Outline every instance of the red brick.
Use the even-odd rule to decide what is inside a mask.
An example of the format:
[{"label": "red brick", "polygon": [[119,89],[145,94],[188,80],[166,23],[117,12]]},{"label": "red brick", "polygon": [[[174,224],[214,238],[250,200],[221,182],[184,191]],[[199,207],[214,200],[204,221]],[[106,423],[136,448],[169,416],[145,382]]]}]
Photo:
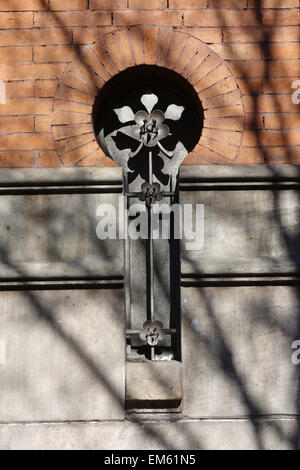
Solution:
[{"label": "red brick", "polygon": [[[106,52],[98,45],[94,45],[90,48],[84,49],[80,57],[81,61],[90,67],[90,69],[104,81],[110,80],[112,74],[116,72],[116,70],[111,62],[111,60],[108,56]],[[107,67],[106,68],[100,59],[102,57],[105,62],[109,63],[109,68],[113,68],[113,73],[111,73]]]},{"label": "red brick", "polygon": [[283,95],[260,95],[256,97],[244,96],[243,99],[244,103],[246,112],[270,112],[274,113],[279,112],[298,112],[299,106],[292,103],[291,96]]},{"label": "red brick", "polygon": [[212,119],[208,119],[204,120],[204,128],[222,129],[235,130],[243,130],[244,125],[243,124],[243,117],[239,116],[235,117],[223,118]]},{"label": "red brick", "polygon": [[183,70],[186,66],[186,64],[189,64],[192,59],[198,52],[201,47],[201,43],[196,39],[194,37],[190,37],[184,45],[184,47],[175,65],[174,70],[181,74]]},{"label": "red brick", "polygon": [[197,9],[202,9],[207,7],[207,4],[208,0],[169,0],[169,8],[172,9],[179,9],[177,10],[190,9],[192,10]]},{"label": "red brick", "polygon": [[204,27],[200,28],[185,28],[181,30],[195,37],[206,43],[210,44],[211,43],[221,43],[222,41],[222,28],[207,28]]},{"label": "red brick", "polygon": [[25,0],[19,1],[21,0],[0,0],[0,11],[18,11],[47,10],[48,8],[48,0]]},{"label": "red brick", "polygon": [[[88,67],[88,65],[83,62],[83,57],[76,59],[69,64],[68,71],[84,80],[85,80],[94,85],[95,87],[102,88],[105,82]],[[92,51],[92,50],[87,51],[92,54],[93,54],[93,58],[95,59],[95,55]]]},{"label": "red brick", "polygon": [[80,92],[71,88],[60,85],[58,89],[56,94],[56,98],[79,103],[88,104],[92,105],[94,102],[94,98],[91,96]]},{"label": "red brick", "polygon": [[192,153],[191,151],[183,161],[181,165],[196,165],[205,164],[208,162],[205,160],[194,151]]},{"label": "red brick", "polygon": [[267,114],[264,116],[265,128],[268,129],[300,129],[300,113],[276,113],[274,114]]},{"label": "red brick", "polygon": [[37,80],[35,84],[35,96],[40,97],[53,97],[55,94],[57,88],[57,84],[58,84],[57,80]]},{"label": "red brick", "polygon": [[[293,59],[300,58],[300,44],[295,42],[293,43],[288,43],[264,44],[263,49],[265,59]],[[300,21],[300,16],[299,19]]]},{"label": "red brick", "polygon": [[24,63],[31,62],[33,61],[33,57],[32,48],[30,47],[0,47],[0,63]]},{"label": "red brick", "polygon": [[87,11],[81,12],[77,12],[63,12],[54,14],[50,12],[45,12],[37,13],[35,17],[34,26],[37,27],[42,27],[65,26],[92,26],[111,25],[111,16],[109,12],[97,12]]},{"label": "red brick", "polygon": [[229,159],[201,145],[197,145],[194,151],[196,155],[197,155],[199,159],[203,160],[204,163],[210,163],[227,164],[231,163],[231,159]]},{"label": "red brick", "polygon": [[[167,0],[151,0],[151,2],[148,1],[150,0],[128,0],[128,7],[129,9],[138,10],[157,10],[166,9],[167,7]],[[124,5],[122,9],[126,9],[126,5]]]},{"label": "red brick", "polygon": [[53,113],[53,123],[54,125],[67,124],[86,123],[90,123],[91,121],[91,116],[87,114],[76,112],[71,112],[57,111]]},{"label": "red brick", "polygon": [[38,132],[45,132],[50,133],[51,131],[51,126],[52,120],[51,116],[36,116],[35,119],[35,131]]},{"label": "red brick", "polygon": [[213,70],[215,69],[222,63],[220,58],[215,54],[211,53],[201,64],[195,72],[190,76],[189,80],[192,85],[193,85],[197,84],[200,80]]},{"label": "red brick", "polygon": [[68,44],[72,42],[72,35],[70,31],[66,29],[49,29],[45,30],[28,30],[6,31],[0,31],[0,42],[1,46],[31,46],[36,45],[59,44]]},{"label": "red brick", "polygon": [[284,148],[276,147],[270,147],[264,149],[265,151],[265,159],[267,163],[274,163],[278,164],[283,163],[299,163],[300,161],[300,147],[282,147]]},{"label": "red brick", "polygon": [[144,41],[143,36],[143,29],[139,27],[135,28],[131,28],[129,31],[129,35],[133,52],[135,60],[135,64],[138,65],[142,64],[145,62],[144,57],[144,50],[143,45]]},{"label": "red brick", "polygon": [[95,134],[91,133],[89,134],[85,134],[61,140],[60,139],[57,143],[56,141],[56,147],[58,152],[61,156],[65,153],[69,152],[77,148],[87,144],[94,140],[94,135]]},{"label": "red brick", "polygon": [[20,98],[33,97],[35,96],[35,92],[34,90],[35,86],[35,82],[33,81],[13,81],[5,84],[6,88],[6,98]]},{"label": "red brick", "polygon": [[85,167],[114,166],[119,166],[109,158],[105,156],[104,152],[99,148],[98,150],[89,156],[84,158],[79,162],[78,162],[76,166]]},{"label": "red brick", "polygon": [[205,137],[214,139],[221,142],[225,142],[229,143],[233,145],[240,145],[241,143],[241,139],[242,133],[238,131],[225,130],[219,129],[204,128],[202,132],[202,136]]},{"label": "red brick", "polygon": [[223,38],[224,42],[235,42],[238,37],[238,42],[262,42],[266,41],[270,43],[271,42],[283,42],[283,38],[285,42],[293,41],[297,42],[299,40],[300,30],[299,26],[289,26],[287,27],[232,27],[224,28],[223,33]]},{"label": "red brick", "polygon": [[245,116],[245,128],[248,129],[260,129],[264,128],[263,114],[250,113],[246,113]]},{"label": "red brick", "polygon": [[230,144],[215,140],[216,139],[208,138],[203,136],[202,138],[201,136],[199,143],[204,147],[208,148],[208,149],[217,153],[224,157],[229,158],[227,159],[233,160],[236,156],[238,150],[237,146],[230,145]]},{"label": "red brick", "polygon": [[266,159],[266,157],[264,149],[260,147],[258,148],[254,148],[241,147],[235,163],[240,164],[257,164],[266,163],[265,157]]},{"label": "red brick", "polygon": [[145,63],[150,64],[156,64],[157,55],[158,39],[158,32],[159,34],[158,28],[152,27],[154,28],[144,28],[144,47]]},{"label": "red brick", "polygon": [[[189,79],[193,76],[197,74],[200,68],[204,67],[205,62],[209,57],[211,51],[207,46],[203,45],[201,45],[197,53],[187,65],[181,72],[181,73],[185,78]],[[202,79],[203,75],[201,75]]]},{"label": "red brick", "polygon": [[83,78],[91,79],[92,75],[92,71],[94,73],[96,78],[98,76],[100,81],[102,84],[111,78],[110,75],[104,66],[103,66],[95,52],[89,47],[83,50],[80,57],[81,65],[77,60],[71,63],[69,70],[73,73]]},{"label": "red brick", "polygon": [[263,28],[259,27],[228,27],[223,29],[223,42],[231,42],[235,43],[238,37],[238,42],[258,42],[263,41],[265,36]]},{"label": "red brick", "polygon": [[254,146],[272,146],[276,147],[287,146],[300,146],[300,135],[299,130],[285,130],[285,132],[280,131],[266,130],[257,132],[245,131],[243,135],[243,146],[249,147]]},{"label": "red brick", "polygon": [[[88,157],[87,157],[79,162],[76,166],[87,166],[108,167],[118,167],[120,166],[116,163],[110,158],[106,156],[102,157],[103,153],[101,149],[98,149],[97,151]],[[97,157],[97,163],[94,162]]]},{"label": "red brick", "polygon": [[79,103],[62,100],[61,101],[60,99],[55,101],[55,110],[58,111],[64,111],[78,113],[82,113],[87,114],[91,119],[92,107],[93,106]]},{"label": "red brick", "polygon": [[110,55],[106,50],[102,41],[91,46],[92,49],[105,68],[107,73],[111,76],[113,76],[118,73],[118,70]]},{"label": "red brick", "polygon": [[283,61],[278,60],[278,61],[274,60],[274,61],[267,62],[267,68],[266,66],[267,74],[268,76],[275,77],[299,77],[299,64],[300,64],[299,60],[286,60],[288,61],[282,60]]},{"label": "red brick", "polygon": [[8,167],[12,168],[31,167],[33,166],[35,159],[35,152],[0,152],[0,167],[6,168]]},{"label": "red brick", "polygon": [[208,0],[208,6],[209,8],[226,9],[246,9],[247,5],[247,0]]},{"label": "red brick", "polygon": [[89,155],[95,153],[99,148],[97,141],[93,141],[89,143],[84,145],[83,146],[64,154],[62,157],[62,160],[65,166],[73,166],[73,165]]},{"label": "red brick", "polygon": [[128,31],[126,30],[120,30],[115,33],[115,37],[118,42],[120,49],[126,63],[127,67],[133,66],[135,63],[134,54],[133,56],[133,51],[129,37]]},{"label": "red brick", "polygon": [[244,61],[228,62],[229,67],[234,76],[238,78],[253,77],[299,77],[299,60],[274,60],[272,61],[254,61],[250,62]]},{"label": "red brick", "polygon": [[34,130],[34,118],[32,117],[0,117],[0,133],[26,132],[33,132]]},{"label": "red brick", "polygon": [[217,27],[224,26],[259,26],[260,22],[259,17],[254,10],[222,10],[221,15],[218,10],[204,10],[199,12],[195,11],[191,11],[184,13],[184,25],[187,26],[197,26],[195,27],[206,26],[204,27],[211,26]]},{"label": "red brick", "polygon": [[[274,9],[281,8],[285,9],[292,8],[299,8],[299,0],[260,0],[259,3],[259,8],[262,9],[269,9],[267,8]],[[257,8],[258,4],[257,0],[248,0],[248,8]]]},{"label": "red brick", "polygon": [[0,150],[28,150],[49,149],[53,149],[53,140],[51,134],[23,133],[24,134],[8,135],[0,134]]},{"label": "red brick", "polygon": [[93,127],[91,123],[87,124],[76,124],[70,125],[54,126],[53,129],[53,135],[55,139],[56,140],[67,139],[71,137],[74,138],[87,133],[90,135],[93,131]]},{"label": "red brick", "polygon": [[159,34],[159,41],[157,55],[157,65],[162,66],[164,66],[166,62],[168,53],[173,36],[173,31],[169,29],[160,29]]},{"label": "red brick", "polygon": [[50,10],[83,10],[87,9],[88,3],[88,1],[86,0],[50,0]]},{"label": "red brick", "polygon": [[291,86],[293,82],[293,79],[287,78],[270,78],[268,79],[264,79],[263,82],[263,92],[266,94],[290,94],[294,91],[293,90]]},{"label": "red brick", "polygon": [[107,0],[90,0],[89,3],[89,8],[92,10],[98,10],[96,9],[103,10],[119,10],[126,9],[127,7],[127,0],[109,0],[109,4]]},{"label": "red brick", "polygon": [[114,13],[113,18],[113,24],[121,26],[122,25],[127,25],[148,24],[168,26],[180,26],[182,21],[181,18],[181,13],[176,11],[125,11],[123,12],[118,12]]},{"label": "red brick", "polygon": [[48,79],[52,79],[60,77],[63,72],[65,68],[65,64],[28,64],[26,65],[18,65],[17,67],[14,65],[0,65],[0,80],[17,80]]},{"label": "red brick", "polygon": [[211,46],[214,51],[224,59],[233,60],[258,60],[262,58],[262,50],[260,45],[256,44],[216,44]]},{"label": "red brick", "polygon": [[34,60],[36,63],[41,62],[49,63],[50,62],[68,62],[74,59],[78,54],[78,52],[75,47],[62,45],[52,46],[40,46],[34,47]]},{"label": "red brick", "polygon": [[235,91],[228,92],[224,94],[210,97],[203,99],[202,104],[204,109],[214,108],[228,106],[233,106],[241,104],[241,98],[239,90],[236,89]]},{"label": "red brick", "polygon": [[165,66],[170,69],[172,70],[180,56],[185,44],[188,39],[188,36],[179,33],[175,33],[173,36],[172,40],[166,59]]},{"label": "red brick", "polygon": [[33,13],[1,13],[0,18],[0,29],[11,29],[32,28],[33,26]]},{"label": "red brick", "polygon": [[102,35],[116,30],[116,27],[108,26],[104,26],[106,27],[91,27],[75,28],[73,31],[73,40],[74,44],[89,44],[93,43],[99,39]]},{"label": "red brick", "polygon": [[243,95],[249,95],[258,94],[262,92],[262,79],[258,78],[250,78],[246,79],[237,79],[237,83],[240,90]]},{"label": "red brick", "polygon": [[226,106],[218,108],[212,109],[207,109],[204,113],[205,120],[206,119],[211,119],[215,118],[228,117],[243,116],[244,114],[244,110],[242,106],[241,105],[238,105],[234,106]]},{"label": "red brick", "polygon": [[268,147],[264,148],[260,147],[254,147],[250,148],[246,147],[242,147],[235,163],[240,164],[245,164],[264,163],[268,164],[295,163],[300,163],[300,147]]},{"label": "red brick", "polygon": [[263,61],[236,61],[234,62],[227,62],[228,66],[232,73],[236,78],[255,77],[262,77],[266,76],[267,72],[267,63]]},{"label": "red brick", "polygon": [[75,89],[88,94],[92,96],[96,96],[97,95],[99,90],[98,89],[92,82],[84,79],[82,79],[69,72],[65,72],[63,76],[63,78],[62,83],[66,86],[68,86]]},{"label": "red brick", "polygon": [[126,63],[125,61],[118,42],[113,34],[109,34],[104,36],[101,42],[102,46],[106,50],[108,54],[112,59],[115,66],[114,69],[114,73],[116,72],[116,68],[120,71],[124,70],[126,67]]},{"label": "red brick", "polygon": [[1,104],[0,109],[0,115],[4,116],[5,115],[16,115],[14,116],[20,115],[49,114],[52,109],[52,100],[44,98],[26,98],[24,99],[8,99],[5,104]]},{"label": "red brick", "polygon": [[39,152],[39,156],[36,160],[36,166],[39,167],[58,167],[62,166],[62,163],[58,156],[56,152],[51,151],[48,151],[44,152]]},{"label": "red brick", "polygon": [[299,7],[298,9],[290,10],[273,10],[271,9],[263,11],[262,16],[264,25],[294,25],[298,26],[299,24]]},{"label": "red brick", "polygon": [[297,42],[299,41],[300,31],[300,27],[298,26],[279,27],[275,27],[271,26],[273,27],[265,27],[264,30],[269,42],[281,42],[284,37],[284,41],[288,42],[289,41],[293,42],[293,41]]},{"label": "red brick", "polygon": [[228,93],[237,89],[236,81],[231,77],[228,77],[216,83],[210,87],[198,92],[198,94],[201,100],[208,99],[218,95],[222,95]]}]

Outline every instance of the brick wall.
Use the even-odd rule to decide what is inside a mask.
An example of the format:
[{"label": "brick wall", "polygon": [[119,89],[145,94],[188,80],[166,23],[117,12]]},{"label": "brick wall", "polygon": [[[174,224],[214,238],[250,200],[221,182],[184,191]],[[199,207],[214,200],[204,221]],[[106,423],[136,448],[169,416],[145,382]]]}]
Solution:
[{"label": "brick wall", "polygon": [[[292,102],[292,93],[300,89],[300,83],[294,83],[300,76],[300,53],[299,0],[72,0],[0,0],[0,80],[5,83],[6,93],[5,103],[0,104],[0,167],[44,167],[65,165],[57,146],[64,146],[71,137],[67,134],[55,134],[53,118],[56,92],[68,64],[76,59],[86,45],[99,40],[104,34],[134,25],[153,25],[172,28],[206,43],[228,67],[242,95],[244,115],[242,145],[233,162],[238,163],[277,163],[300,162],[300,104]],[[208,150],[200,156],[195,153],[187,158],[186,163],[218,162],[218,155],[222,156],[223,134],[212,131],[201,138],[199,144]],[[87,146],[90,155],[99,150],[82,138],[74,141],[72,150],[81,155],[83,146]],[[215,125],[211,129],[222,129],[222,123],[218,119],[218,105],[215,104]],[[216,96],[220,99],[232,90],[220,89]],[[66,86],[68,93],[74,94],[72,80]],[[61,102],[69,103],[68,94],[60,97]],[[103,155],[96,165],[103,165],[107,161]],[[83,92],[91,102],[89,90]],[[213,68],[207,70],[207,75],[215,73]],[[232,117],[229,105],[227,117]],[[80,157],[74,164],[82,164]],[[78,122],[82,126],[90,124],[84,122]],[[197,88],[197,82],[192,84]]]}]

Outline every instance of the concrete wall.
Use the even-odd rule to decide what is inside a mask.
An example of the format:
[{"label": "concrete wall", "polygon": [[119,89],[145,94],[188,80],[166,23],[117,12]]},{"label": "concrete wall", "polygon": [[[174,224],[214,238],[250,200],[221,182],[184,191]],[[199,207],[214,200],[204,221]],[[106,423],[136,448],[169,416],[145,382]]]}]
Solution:
[{"label": "concrete wall", "polygon": [[205,235],[203,249],[188,252],[183,239],[181,288],[182,308],[182,372],[183,399],[180,413],[144,412],[126,414],[124,409],[125,391],[125,326],[123,284],[123,251],[121,241],[101,241],[95,235],[97,222],[96,205],[105,200],[116,204],[121,188],[121,172],[117,169],[83,169],[37,170],[34,176],[27,170],[3,170],[0,174],[1,247],[0,296],[0,370],[1,390],[0,413],[0,448],[5,449],[73,449],[280,449],[299,448],[299,365],[292,363],[293,341],[299,338],[299,200],[300,172],[297,166],[284,165],[279,167],[245,166],[236,167],[202,166],[182,169],[180,177],[181,203],[191,202],[204,204]]}]

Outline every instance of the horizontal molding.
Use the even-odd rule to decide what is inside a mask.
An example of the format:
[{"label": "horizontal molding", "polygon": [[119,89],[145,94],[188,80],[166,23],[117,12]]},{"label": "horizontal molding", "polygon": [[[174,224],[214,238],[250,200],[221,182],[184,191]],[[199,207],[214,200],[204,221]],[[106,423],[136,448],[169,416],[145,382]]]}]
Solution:
[{"label": "horizontal molding", "polygon": [[[123,190],[122,168],[118,167],[88,168],[73,168],[13,169],[0,169],[0,194],[40,194],[91,193],[104,192],[119,193]],[[179,186],[181,191],[239,190],[258,189],[298,189],[300,185],[300,165],[281,164],[277,165],[193,165],[180,167],[180,182]]]},{"label": "horizontal molding", "polygon": [[[54,290],[72,290],[95,289],[124,289],[124,280],[122,276],[118,276],[105,279],[72,279],[68,278],[55,280],[43,279],[38,280],[32,279],[24,279],[0,280],[0,291]],[[224,287],[247,286],[296,286],[300,285],[300,272],[299,275],[283,275],[265,274],[260,276],[244,275],[240,275],[236,274],[231,276],[221,275],[210,276],[184,275],[181,276],[181,287]]]},{"label": "horizontal molding", "polygon": [[66,290],[101,289],[123,289],[124,285],[123,279],[111,279],[81,280],[74,280],[66,279],[64,280],[42,280],[38,281],[34,280],[6,281],[0,281],[0,291],[6,291],[11,290],[15,291],[38,290]]},{"label": "horizontal molding", "polygon": [[181,278],[181,287],[223,287],[246,286],[279,286],[300,285],[300,276],[294,275],[290,275],[284,276],[280,275],[276,276],[267,274],[262,276],[250,276],[252,275],[244,276],[235,275],[233,276],[213,276],[209,277],[185,276]]},{"label": "horizontal molding", "polygon": [[286,182],[292,182],[296,183],[300,182],[300,165],[285,164],[269,165],[265,164],[243,165],[219,165],[214,164],[210,165],[193,165],[180,167],[180,186],[190,185],[204,183],[228,183],[258,183],[269,182],[273,183]]},{"label": "horizontal molding", "polygon": [[268,182],[260,181],[262,182],[256,181],[250,182],[246,181],[242,182],[237,182],[233,181],[227,182],[220,182],[216,181],[214,182],[195,182],[191,183],[185,182],[180,182],[180,191],[218,191],[223,191],[260,190],[298,190],[300,187],[300,182],[284,181],[272,181]]},{"label": "horizontal molding", "polygon": [[43,188],[48,187],[63,187],[72,188],[85,187],[122,186],[122,169],[118,167],[88,168],[73,168],[54,168],[32,169],[27,168],[23,169],[0,169],[0,188],[20,188],[39,187]]}]

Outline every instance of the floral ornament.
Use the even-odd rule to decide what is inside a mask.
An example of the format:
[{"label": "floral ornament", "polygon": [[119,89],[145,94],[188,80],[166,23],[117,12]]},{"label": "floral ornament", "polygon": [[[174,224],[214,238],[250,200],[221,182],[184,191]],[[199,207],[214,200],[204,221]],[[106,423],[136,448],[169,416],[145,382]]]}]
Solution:
[{"label": "floral ornament", "polygon": [[151,346],[155,346],[159,343],[158,342],[165,338],[165,334],[162,330],[163,326],[161,322],[159,321],[149,322],[151,321],[146,321],[143,325],[143,329],[139,335],[141,339]]},{"label": "floral ornament", "polygon": [[[105,138],[103,128],[99,134],[99,138],[102,148],[119,164],[128,172],[132,171],[128,167],[128,160],[137,155],[144,145],[150,149],[156,146],[160,149],[159,156],[164,160],[164,165],[163,172],[169,175],[176,175],[180,164],[188,152],[180,141],[178,142],[174,150],[169,152],[160,141],[171,135],[170,128],[165,122],[166,120],[179,121],[185,108],[174,104],[169,105],[165,113],[160,110],[154,108],[158,101],[158,97],[152,93],[143,95],[140,100],[147,111],[141,109],[135,114],[130,106],[124,106],[113,110],[122,124],[133,123],[124,126],[114,131]],[[130,149],[118,149],[114,139],[119,132],[131,138],[140,143],[134,152]]]}]

